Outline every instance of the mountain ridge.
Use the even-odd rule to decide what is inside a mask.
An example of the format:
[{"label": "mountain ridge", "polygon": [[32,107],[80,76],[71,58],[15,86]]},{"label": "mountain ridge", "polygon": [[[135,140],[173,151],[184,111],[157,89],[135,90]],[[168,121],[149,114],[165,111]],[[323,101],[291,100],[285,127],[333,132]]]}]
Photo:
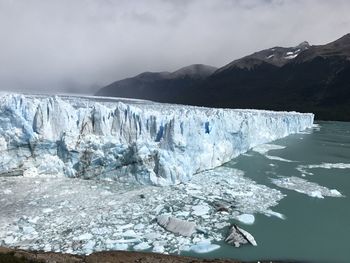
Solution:
[{"label": "mountain ridge", "polygon": [[[196,84],[211,75],[218,68],[202,64],[193,64],[182,68],[181,68],[173,72],[144,72],[133,77],[120,80],[112,83],[98,91],[95,95],[102,96],[111,96],[151,100],[172,102],[176,104],[177,96],[185,92],[190,87]],[[173,100],[169,101],[169,94],[172,94]]]},{"label": "mountain ridge", "polygon": [[228,108],[251,108],[273,110],[294,110],[302,112],[312,112],[316,114],[316,119],[350,121],[350,33],[336,40],[324,45],[311,45],[305,41],[294,47],[275,47],[259,51],[231,62],[226,65],[199,79],[195,79],[190,77],[176,78],[166,81],[158,80],[143,86],[137,83],[128,86],[128,95],[120,91],[124,90],[117,86],[109,86],[97,95],[128,97],[151,100],[162,102],[185,104],[201,106]]}]

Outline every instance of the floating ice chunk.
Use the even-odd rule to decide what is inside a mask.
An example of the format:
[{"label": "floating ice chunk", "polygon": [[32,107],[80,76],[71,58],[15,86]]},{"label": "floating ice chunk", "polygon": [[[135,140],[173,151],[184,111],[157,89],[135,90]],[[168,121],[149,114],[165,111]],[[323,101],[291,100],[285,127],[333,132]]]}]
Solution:
[{"label": "floating ice chunk", "polygon": [[248,232],[244,230],[236,225],[233,225],[230,229],[229,234],[225,240],[228,244],[231,244],[235,246],[235,247],[239,247],[243,244],[250,244],[254,246],[257,246],[257,244],[253,236]]},{"label": "floating ice chunk", "polygon": [[141,223],[140,223],[134,226],[135,231],[136,230],[140,230],[145,228],[145,225]]},{"label": "floating ice chunk", "polygon": [[238,216],[237,215],[237,219],[241,222],[245,224],[252,225],[250,224],[254,224],[255,220],[255,219],[254,215],[250,214],[242,214]]},{"label": "floating ice chunk", "polygon": [[122,236],[125,237],[137,237],[138,236],[135,232],[134,230],[127,230],[126,232],[122,233]]},{"label": "floating ice chunk", "polygon": [[93,235],[90,233],[85,233],[77,237],[77,240],[89,240],[93,238]]},{"label": "floating ice chunk", "polygon": [[52,247],[50,244],[47,244],[45,245],[43,250],[46,252],[47,252],[51,251]]},{"label": "floating ice chunk", "polygon": [[303,134],[307,135],[312,134],[312,130],[310,129],[300,132],[299,133],[299,134]]},{"label": "floating ice chunk", "polygon": [[153,240],[161,238],[161,234],[156,232],[152,232],[150,233],[146,233],[144,236],[145,239],[149,240]]},{"label": "floating ice chunk", "polygon": [[214,227],[218,229],[222,229],[230,225],[230,223],[226,222],[222,222],[220,223],[216,223],[215,222]]},{"label": "floating ice chunk", "polygon": [[15,238],[12,236],[8,236],[5,238],[4,239],[5,244],[9,245],[13,244],[17,242],[16,238]]},{"label": "floating ice chunk", "polygon": [[272,150],[279,150],[287,148],[285,146],[270,144],[260,144],[262,145],[255,146],[252,150],[259,153],[263,155],[267,153]]},{"label": "floating ice chunk", "polygon": [[80,215],[80,216],[84,218],[88,215],[84,212],[82,212],[78,214]]},{"label": "floating ice chunk", "polygon": [[45,214],[53,212],[54,210],[50,208],[46,208],[41,211]]},{"label": "floating ice chunk", "polygon": [[161,203],[160,205],[158,205],[155,209],[155,214],[157,215],[161,212],[164,207]]},{"label": "floating ice chunk", "polygon": [[152,250],[152,252],[157,253],[164,253],[165,251],[165,250],[164,246],[160,245],[155,245]]},{"label": "floating ice chunk", "polygon": [[271,210],[267,210],[265,213],[265,215],[270,216],[274,216],[281,219],[285,220],[286,218],[286,216],[282,214]]},{"label": "floating ice chunk", "polygon": [[190,213],[191,212],[185,211],[181,211],[177,213],[176,212],[176,216],[188,217]]},{"label": "floating ice chunk", "polygon": [[330,191],[332,195],[341,197],[342,195],[339,191],[335,189],[331,189]]},{"label": "floating ice chunk", "polygon": [[265,157],[271,160],[275,160],[285,162],[296,162],[291,160],[290,160],[276,156],[269,155],[265,155]]},{"label": "floating ice chunk", "polygon": [[211,244],[211,241],[209,240],[205,240],[200,242],[199,242],[196,244],[191,246],[190,249],[192,251],[198,253],[207,253],[211,252],[220,248],[220,246],[216,244]]},{"label": "floating ice chunk", "polygon": [[211,208],[207,205],[205,204],[202,204],[194,206],[192,208],[192,214],[198,216],[202,216],[208,214],[208,213],[210,209]]},{"label": "floating ice chunk", "polygon": [[200,195],[202,192],[200,190],[196,190],[195,188],[195,190],[191,189],[188,189],[186,190],[189,195]]},{"label": "floating ice chunk", "polygon": [[191,183],[187,183],[189,184],[186,184],[186,189],[192,189],[201,190],[202,188],[200,185]]},{"label": "floating ice chunk", "polygon": [[302,165],[299,165],[296,169],[302,173],[303,174],[312,175],[314,174],[310,172],[306,170],[308,169],[313,169],[317,168],[330,169],[350,169],[350,163],[323,163],[321,164]]},{"label": "floating ice chunk", "polygon": [[237,226],[236,227],[236,228],[248,241],[251,245],[256,246],[257,246],[257,242],[256,242],[254,237],[247,231]]},{"label": "floating ice chunk", "polygon": [[117,244],[132,243],[139,243],[140,241],[140,239],[136,239],[136,238],[134,239],[125,239],[111,240],[107,240],[106,243],[108,242],[110,244]]},{"label": "floating ice chunk", "polygon": [[91,233],[98,235],[104,235],[109,233],[110,231],[107,227],[103,227],[101,228],[93,228],[91,229]]},{"label": "floating ice chunk", "polygon": [[318,185],[317,183],[307,181],[307,180],[297,177],[284,177],[276,179],[271,179],[272,183],[280,187],[291,190],[308,195],[311,197],[322,198],[324,198],[324,196],[333,197],[342,197],[342,196],[339,191],[338,191],[334,189],[331,190],[326,187]]},{"label": "floating ice chunk", "polygon": [[93,240],[89,240],[83,247],[83,250],[84,248],[86,254],[91,254],[93,251],[96,244],[97,243]]},{"label": "floating ice chunk", "polygon": [[115,250],[119,250],[123,251],[128,250],[129,245],[125,243],[118,243],[114,242],[108,243],[106,241],[106,245],[108,249]]},{"label": "floating ice chunk", "polygon": [[114,200],[109,202],[108,203],[109,206],[113,206],[117,204],[118,203]]},{"label": "floating ice chunk", "polygon": [[129,223],[129,224],[121,226],[118,226],[118,230],[122,230],[130,228],[134,226],[134,224]]},{"label": "floating ice chunk", "polygon": [[259,153],[263,155],[267,158],[271,160],[274,160],[286,162],[294,162],[290,160],[289,160],[276,156],[269,155],[268,152],[272,150],[279,150],[287,148],[285,146],[270,144],[261,144],[263,145],[259,145],[253,148],[252,150]]},{"label": "floating ice chunk", "polygon": [[312,197],[316,197],[322,199],[324,198],[321,192],[322,191],[317,190],[315,191],[311,191],[309,195]]},{"label": "floating ice chunk", "polygon": [[12,190],[8,189],[6,189],[2,192],[6,195],[8,195],[13,193]]},{"label": "floating ice chunk", "polygon": [[23,232],[26,234],[31,234],[35,232],[36,232],[34,227],[30,226],[23,226]]},{"label": "floating ice chunk", "polygon": [[28,222],[35,224],[37,223],[40,218],[41,217],[35,216],[37,217],[30,217],[28,220]]},{"label": "floating ice chunk", "polygon": [[151,247],[147,242],[143,242],[141,243],[140,243],[134,246],[133,249],[136,250],[145,250],[150,248]]},{"label": "floating ice chunk", "polygon": [[189,252],[191,248],[189,245],[181,245],[179,248],[180,252],[181,251]]},{"label": "floating ice chunk", "polygon": [[118,243],[114,245],[114,249],[116,250],[120,250],[124,251],[128,249],[129,245],[127,244],[120,244]]}]

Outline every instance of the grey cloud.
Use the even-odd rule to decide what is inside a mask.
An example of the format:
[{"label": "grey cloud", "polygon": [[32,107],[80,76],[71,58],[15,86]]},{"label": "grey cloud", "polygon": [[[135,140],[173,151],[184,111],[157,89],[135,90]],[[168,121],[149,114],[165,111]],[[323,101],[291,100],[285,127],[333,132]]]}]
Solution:
[{"label": "grey cloud", "polygon": [[10,90],[54,93],[59,92],[91,93],[97,88],[118,79],[135,75],[143,71],[152,71],[173,70],[192,63],[203,63],[215,66],[221,66],[235,59],[258,50],[278,45],[290,46],[306,40],[313,44],[322,44],[333,40],[349,32],[350,27],[350,1],[344,0],[221,0],[181,0],[177,1],[165,0],[132,1],[122,0],[50,0],[0,0],[0,76],[1,90]]}]

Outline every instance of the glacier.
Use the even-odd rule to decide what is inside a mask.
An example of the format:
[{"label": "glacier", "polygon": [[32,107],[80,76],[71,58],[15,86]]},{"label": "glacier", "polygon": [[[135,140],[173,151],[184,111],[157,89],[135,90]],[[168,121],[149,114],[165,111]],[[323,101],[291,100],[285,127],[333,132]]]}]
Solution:
[{"label": "glacier", "polygon": [[261,110],[235,109],[216,109],[190,106],[166,104],[138,100],[96,97],[61,96],[13,94],[0,94],[0,176],[47,177],[61,177],[106,179],[124,182],[135,181],[142,184],[163,185],[170,185],[189,181],[194,174],[217,167],[252,148],[303,130],[313,125],[314,115],[310,113],[284,112],[277,112]]}]

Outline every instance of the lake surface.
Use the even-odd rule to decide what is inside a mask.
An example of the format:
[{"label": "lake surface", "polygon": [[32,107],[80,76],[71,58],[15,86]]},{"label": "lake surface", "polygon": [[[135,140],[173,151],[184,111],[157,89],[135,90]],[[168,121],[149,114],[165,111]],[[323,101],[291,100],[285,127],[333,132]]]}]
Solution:
[{"label": "lake surface", "polygon": [[[334,122],[318,122],[319,127],[307,133],[292,135],[272,143],[287,147],[283,149],[269,151],[269,155],[277,156],[294,162],[267,159],[265,156],[253,151],[241,156],[226,164],[227,166],[239,169],[245,172],[245,176],[250,178],[257,182],[279,190],[286,195],[273,210],[286,215],[285,221],[275,217],[269,217],[259,214],[255,215],[255,224],[244,226],[245,229],[252,233],[258,243],[257,247],[244,247],[237,249],[222,243],[220,249],[208,254],[201,255],[207,257],[227,257],[245,260],[270,259],[296,260],[304,262],[350,262],[350,244],[349,240],[350,230],[350,169],[345,165],[350,163],[350,123]],[[333,197],[318,198],[294,191],[278,187],[271,182],[271,178],[279,178],[280,176],[289,177],[298,177],[331,189],[337,189],[344,197],[337,198]],[[308,174],[303,174],[297,168],[304,165],[318,165],[323,163],[338,164],[333,166],[341,166],[348,169],[330,168],[315,168],[305,169]],[[198,254],[184,253],[184,254],[198,256]]]}]

